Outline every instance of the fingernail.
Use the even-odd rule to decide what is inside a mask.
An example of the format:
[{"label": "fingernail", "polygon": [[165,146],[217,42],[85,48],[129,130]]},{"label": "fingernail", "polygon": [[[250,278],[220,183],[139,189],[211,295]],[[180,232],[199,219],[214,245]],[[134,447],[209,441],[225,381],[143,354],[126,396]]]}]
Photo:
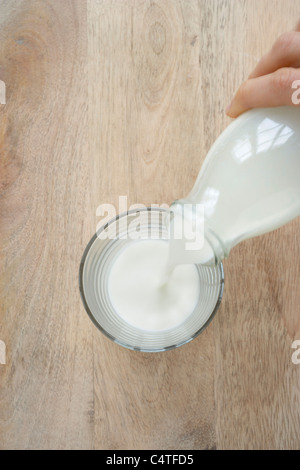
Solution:
[{"label": "fingernail", "polygon": [[232,105],[233,99],[226,108],[225,111],[226,114],[228,114]]}]

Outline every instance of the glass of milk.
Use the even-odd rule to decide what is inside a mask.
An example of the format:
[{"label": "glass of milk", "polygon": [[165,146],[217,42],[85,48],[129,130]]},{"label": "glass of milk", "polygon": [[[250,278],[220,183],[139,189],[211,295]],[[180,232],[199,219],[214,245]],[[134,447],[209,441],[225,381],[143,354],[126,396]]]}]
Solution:
[{"label": "glass of milk", "polygon": [[79,279],[80,292],[85,309],[96,326],[109,338],[121,346],[138,351],[150,352],[163,351],[176,348],[191,341],[205,329],[217,311],[223,294],[224,276],[222,263],[211,267],[198,264],[179,264],[169,273],[167,267],[170,251],[170,235],[167,221],[169,210],[148,208],[129,211],[114,218],[97,232],[90,241],[83,255],[80,266]]}]

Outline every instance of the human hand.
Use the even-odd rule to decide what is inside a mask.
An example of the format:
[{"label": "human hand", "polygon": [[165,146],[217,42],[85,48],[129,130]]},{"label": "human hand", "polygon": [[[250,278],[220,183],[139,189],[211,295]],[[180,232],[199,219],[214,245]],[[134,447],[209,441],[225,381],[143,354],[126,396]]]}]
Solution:
[{"label": "human hand", "polygon": [[[300,20],[295,30],[285,33],[278,38],[270,51],[262,57],[246,81],[240,86],[226,110],[227,115],[234,118],[251,108],[270,107],[289,105],[297,105],[297,103],[293,103],[292,97],[295,90],[291,86],[296,80],[300,80]],[[300,97],[300,91],[297,96]]]}]

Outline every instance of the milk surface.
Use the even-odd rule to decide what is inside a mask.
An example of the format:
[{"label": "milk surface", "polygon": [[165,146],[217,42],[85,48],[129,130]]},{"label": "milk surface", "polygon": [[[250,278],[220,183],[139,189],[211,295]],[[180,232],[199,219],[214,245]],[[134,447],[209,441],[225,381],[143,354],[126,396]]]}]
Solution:
[{"label": "milk surface", "polygon": [[175,267],[172,272],[168,272],[169,241],[165,240],[139,240],[128,243],[118,255],[114,261],[110,270],[108,281],[108,288],[110,300],[118,315],[134,327],[146,330],[165,330],[180,325],[194,310],[199,298],[200,293],[199,276],[196,266],[192,264],[188,265],[182,264]]}]

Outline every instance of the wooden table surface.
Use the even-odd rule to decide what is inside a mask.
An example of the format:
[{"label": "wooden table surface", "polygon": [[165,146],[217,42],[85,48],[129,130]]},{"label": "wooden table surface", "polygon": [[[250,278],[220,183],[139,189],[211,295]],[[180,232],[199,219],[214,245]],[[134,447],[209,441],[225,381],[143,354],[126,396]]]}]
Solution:
[{"label": "wooden table surface", "polygon": [[223,112],[235,90],[280,34],[294,27],[300,12],[300,2],[295,0],[63,0],[0,0],[0,79],[6,83],[6,105],[0,105],[0,273],[1,309],[0,338],[6,345],[6,365],[0,365],[0,449],[300,449],[300,366],[292,362],[292,342],[300,338],[300,218],[276,231],[240,244],[225,262],[225,292],[218,314],[208,328],[195,340],[177,350],[154,354],[133,352],[115,345],[95,328],[83,308],[78,288],[78,269],[82,253],[100,220],[95,211],[103,203],[118,204],[119,195],[128,196],[128,203],[167,204],[189,192],[210,146],[230,121]]}]

